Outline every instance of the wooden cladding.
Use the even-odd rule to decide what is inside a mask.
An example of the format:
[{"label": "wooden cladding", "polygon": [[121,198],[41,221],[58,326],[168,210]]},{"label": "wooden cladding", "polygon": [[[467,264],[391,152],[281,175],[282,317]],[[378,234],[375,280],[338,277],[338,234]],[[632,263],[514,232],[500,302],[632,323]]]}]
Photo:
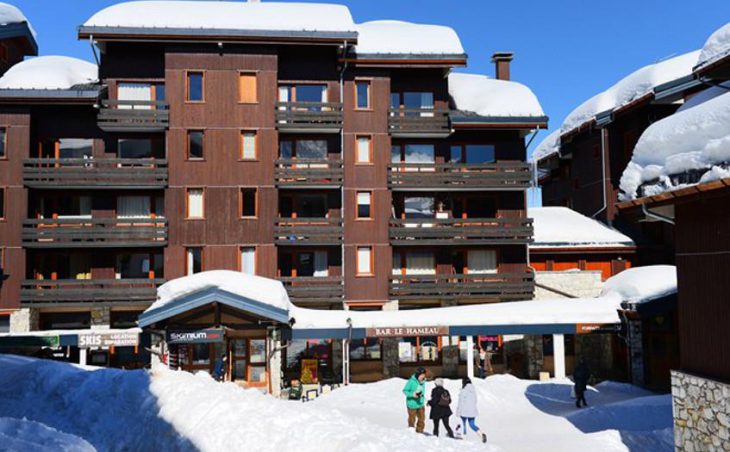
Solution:
[{"label": "wooden cladding", "polygon": [[449,299],[457,300],[472,299],[492,299],[496,301],[517,300],[527,300],[532,298],[534,290],[534,274],[530,272],[523,272],[519,273],[461,274],[409,275],[391,277],[389,293],[392,298],[400,300]]},{"label": "wooden cladding", "polygon": [[99,128],[107,132],[162,132],[166,130],[169,124],[169,105],[166,101],[152,100],[120,100],[102,99],[96,123]]},{"label": "wooden cladding", "polygon": [[166,188],[168,181],[167,159],[58,159],[42,158],[40,159],[24,159],[23,164],[23,179],[25,187],[43,189],[137,189]]},{"label": "wooden cladding", "polygon": [[158,286],[166,281],[162,279],[95,279],[86,280],[68,279],[66,280],[25,280],[21,283],[20,298],[21,305],[39,307],[46,305],[51,306],[85,305],[99,303],[99,304],[146,305],[150,304],[156,300]]},{"label": "wooden cladding", "polygon": [[533,231],[532,219],[522,218],[484,218],[450,219],[420,218],[416,219],[390,219],[390,241],[392,245],[488,245],[511,244],[527,244],[532,241]]},{"label": "wooden cladding", "polygon": [[104,219],[75,219],[48,219],[24,220],[22,234],[23,246],[31,248],[55,248],[68,247],[77,248],[100,247],[108,248],[117,247],[132,247],[165,246],[167,242],[167,220],[154,218]]},{"label": "wooden cladding", "polygon": [[330,276],[328,277],[279,277],[278,279],[283,283],[292,302],[297,305],[310,307],[311,306],[340,306],[344,299],[344,291],[343,278],[340,276]]},{"label": "wooden cladding", "polygon": [[446,137],[450,135],[451,129],[448,110],[436,110],[432,108],[392,108],[389,110],[388,125],[388,129],[392,136],[397,137]]},{"label": "wooden cladding", "polygon": [[277,245],[296,245],[306,246],[329,245],[340,245],[343,240],[343,223],[341,218],[280,218],[275,221],[274,228],[274,240]]},{"label": "wooden cladding", "polygon": [[276,125],[281,133],[292,132],[296,133],[305,132],[328,133],[338,133],[342,129],[343,121],[343,108],[342,103],[336,102],[277,102],[276,107]]},{"label": "wooden cladding", "polygon": [[400,189],[448,189],[503,190],[523,190],[530,187],[531,179],[530,167],[527,163],[519,162],[507,162],[487,164],[431,163],[416,163],[402,162],[388,164],[388,181],[389,187],[395,190]]},{"label": "wooden cladding", "polygon": [[304,187],[338,188],[342,186],[343,178],[343,164],[342,160],[325,159],[279,159],[275,161],[275,184],[279,187],[289,188]]}]

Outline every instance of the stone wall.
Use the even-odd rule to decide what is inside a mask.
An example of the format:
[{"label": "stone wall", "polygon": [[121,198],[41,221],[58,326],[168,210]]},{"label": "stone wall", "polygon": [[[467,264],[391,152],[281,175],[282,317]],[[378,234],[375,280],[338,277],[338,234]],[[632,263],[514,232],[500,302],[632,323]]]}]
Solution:
[{"label": "stone wall", "polygon": [[675,447],[677,451],[694,452],[705,451],[709,452],[720,451],[730,451],[730,384],[725,383],[677,371],[671,371],[673,407]]},{"label": "stone wall", "polygon": [[630,359],[630,366],[631,380],[632,384],[639,386],[644,386],[646,382],[645,379],[644,347],[643,349],[642,320],[629,320],[628,325],[628,336]]},{"label": "stone wall", "polygon": [[18,333],[38,330],[39,324],[38,326],[39,318],[37,309],[23,308],[13,312],[10,316],[10,333]]},{"label": "stone wall", "polygon": [[580,297],[591,298],[599,295],[602,288],[601,271],[539,271],[535,273],[535,280],[537,284],[557,290],[557,292],[541,287],[535,287],[535,299],[544,299],[565,298],[559,292],[567,293],[575,297]]}]

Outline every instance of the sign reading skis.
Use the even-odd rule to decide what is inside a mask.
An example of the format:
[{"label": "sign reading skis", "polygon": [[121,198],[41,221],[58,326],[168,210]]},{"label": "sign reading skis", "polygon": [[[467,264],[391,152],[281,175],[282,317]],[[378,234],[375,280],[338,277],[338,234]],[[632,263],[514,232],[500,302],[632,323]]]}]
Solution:
[{"label": "sign reading skis", "polygon": [[97,333],[90,332],[92,333],[80,333],[78,336],[78,348],[108,348],[112,346],[116,347],[133,346],[139,345],[139,333],[133,332],[98,333]]}]

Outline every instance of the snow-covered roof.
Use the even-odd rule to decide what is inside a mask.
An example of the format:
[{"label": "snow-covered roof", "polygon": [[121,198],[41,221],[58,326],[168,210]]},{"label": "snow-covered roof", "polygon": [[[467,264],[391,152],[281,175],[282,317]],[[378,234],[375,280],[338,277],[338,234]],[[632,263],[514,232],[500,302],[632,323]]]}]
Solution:
[{"label": "snow-covered roof", "polygon": [[98,69],[96,65],[80,59],[63,56],[41,56],[23,61],[11,67],[0,79],[0,89],[35,90],[67,90],[76,85],[98,82]]},{"label": "snow-covered roof", "polygon": [[682,77],[691,74],[700,52],[694,51],[645,66],[625,77],[608,89],[592,97],[580,105],[567,116],[561,127],[561,133],[564,134],[594,119],[597,114],[607,111],[612,111],[648,94],[657,86]]},{"label": "snow-covered roof", "polygon": [[537,162],[549,156],[559,153],[560,149],[560,138],[561,134],[559,128],[545,137],[535,149],[532,154],[531,161]]},{"label": "snow-covered roof", "polygon": [[655,265],[651,266],[635,267],[623,271],[605,281],[602,290],[602,296],[616,294],[624,301],[632,303],[642,303],[666,296],[677,292],[677,278],[676,267],[671,265]]},{"label": "snow-covered roof", "polygon": [[355,50],[358,55],[406,55],[410,54],[425,55],[464,55],[464,50],[458,35],[452,28],[438,25],[419,24],[393,20],[376,20],[355,25],[358,35],[358,43]]},{"label": "snow-covered roof", "polygon": [[26,23],[34,39],[37,37],[36,33],[32,27],[30,22],[22,12],[16,7],[8,3],[0,2],[0,26],[12,24]]},{"label": "snow-covered roof", "polygon": [[[670,177],[687,172],[699,173],[696,184],[729,177],[728,165],[730,161],[730,92],[717,96],[717,91],[712,93],[699,94],[700,98],[685,109],[654,123],[645,130],[635,146],[632,158],[621,177],[619,198],[623,201],[674,190],[688,186],[687,182]],[[640,194],[638,189],[643,185]]]},{"label": "snow-covered roof", "polygon": [[577,247],[630,247],[635,245],[632,239],[600,222],[585,216],[567,207],[529,207],[528,212],[528,217],[533,218],[534,234],[534,241],[529,248]]},{"label": "snow-covered roof", "polygon": [[483,75],[463,73],[451,73],[448,78],[449,92],[454,104],[455,109],[467,112],[472,112],[483,117],[538,117],[543,118],[545,114],[535,94],[525,85],[512,81],[493,79]]},{"label": "snow-covered roof", "polygon": [[711,34],[705,43],[702,49],[697,62],[697,69],[705,67],[729,55],[730,55],[730,23],[727,23]]}]

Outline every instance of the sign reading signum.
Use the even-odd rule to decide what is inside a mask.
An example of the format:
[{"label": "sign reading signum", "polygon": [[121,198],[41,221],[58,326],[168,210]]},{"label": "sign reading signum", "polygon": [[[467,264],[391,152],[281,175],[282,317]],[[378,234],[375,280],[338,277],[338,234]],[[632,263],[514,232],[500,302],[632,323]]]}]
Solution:
[{"label": "sign reading signum", "polygon": [[107,348],[111,346],[117,347],[130,346],[137,346],[139,343],[139,334],[135,332],[119,332],[115,333],[82,333],[78,335],[78,348]]},{"label": "sign reading signum", "polygon": [[224,330],[212,328],[213,329],[207,329],[188,331],[169,331],[167,337],[167,344],[183,344],[208,343],[223,342],[224,338]]},{"label": "sign reading signum", "polygon": [[376,328],[368,328],[365,334],[369,337],[401,337],[424,336],[449,336],[449,328],[446,326],[419,326],[417,327],[398,327]]}]

